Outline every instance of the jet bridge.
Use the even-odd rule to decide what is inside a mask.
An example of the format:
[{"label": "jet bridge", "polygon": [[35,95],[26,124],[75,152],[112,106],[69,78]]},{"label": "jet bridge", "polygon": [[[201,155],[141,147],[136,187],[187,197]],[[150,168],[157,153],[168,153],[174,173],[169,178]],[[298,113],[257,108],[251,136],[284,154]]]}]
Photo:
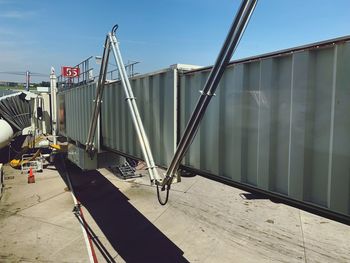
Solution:
[{"label": "jet bridge", "polygon": [[[314,209],[348,218],[350,214],[349,164],[346,160],[350,157],[348,138],[350,127],[347,116],[350,109],[346,102],[349,98],[348,90],[350,62],[350,36],[338,38],[231,62],[224,71],[216,66],[203,68],[180,65],[175,65],[159,71],[128,78],[149,143],[156,166],[169,167],[176,172],[178,168],[178,162],[182,161],[180,167],[231,184],[253,190],[282,199],[286,199]],[[104,82],[96,125],[95,136],[87,140],[93,110],[96,104],[96,83],[86,83],[58,91],[58,133],[65,136],[76,146],[82,149],[88,148],[89,152],[81,151],[95,158],[105,151],[136,159],[146,160],[132,117],[124,84],[120,79],[110,82]],[[153,179],[154,183],[165,190],[176,174],[168,170],[160,180]],[[228,52],[222,52],[219,60],[221,65],[226,65]],[[254,6],[251,1],[242,1],[246,4]],[[246,6],[239,14],[248,12]]]},{"label": "jet bridge", "polygon": [[[195,136],[208,105],[217,87],[225,69],[231,58],[233,53],[237,46],[256,4],[257,0],[244,0],[241,5],[234,20],[215,64],[199,97],[197,104],[189,121],[185,131],[176,147],[176,150],[166,174],[163,176],[159,174],[153,156],[148,137],[145,130],[137,104],[135,96],[129,80],[121,54],[116,34],[119,25],[115,25],[106,37],[104,47],[101,66],[96,88],[96,92],[90,120],[85,149],[93,161],[95,153],[100,151],[100,138],[97,139],[97,149],[94,143],[95,135],[100,118],[102,100],[106,81],[106,77],[110,54],[112,53],[116,63],[120,77],[120,82],[124,92],[124,98],[127,105],[134,129],[136,133],[141,150],[143,159],[147,166],[151,184],[156,184],[158,199],[162,205],[166,204],[169,194],[171,183],[180,181],[180,175],[177,173],[180,163],[192,142]],[[162,191],[167,190],[165,201],[160,200],[159,187]],[[79,156],[79,151],[74,150],[69,156]],[[77,161],[71,157],[70,160]]]},{"label": "jet bridge", "polygon": [[[7,90],[0,98],[0,128],[1,132],[0,137],[0,149],[8,145],[13,137],[20,135],[34,134],[38,131],[46,133],[49,129],[50,117],[50,109],[45,108],[44,105],[45,105],[43,96],[25,91],[17,91]],[[47,96],[45,99],[49,103],[49,99]]]}]

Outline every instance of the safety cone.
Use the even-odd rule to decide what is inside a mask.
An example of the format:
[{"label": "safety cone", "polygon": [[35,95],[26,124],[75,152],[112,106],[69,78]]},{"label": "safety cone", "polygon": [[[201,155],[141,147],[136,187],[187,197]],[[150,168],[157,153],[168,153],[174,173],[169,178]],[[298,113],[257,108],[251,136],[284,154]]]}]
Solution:
[{"label": "safety cone", "polygon": [[34,169],[30,168],[28,178],[28,184],[33,183],[35,183],[35,179],[34,175],[33,170]]}]

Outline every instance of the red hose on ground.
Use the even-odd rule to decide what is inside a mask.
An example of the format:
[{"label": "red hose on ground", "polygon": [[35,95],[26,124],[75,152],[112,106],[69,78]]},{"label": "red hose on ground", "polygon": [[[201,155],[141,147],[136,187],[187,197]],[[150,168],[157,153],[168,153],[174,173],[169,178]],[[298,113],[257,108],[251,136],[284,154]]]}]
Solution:
[{"label": "red hose on ground", "polygon": [[[89,243],[93,259],[93,261],[94,263],[98,263],[97,257],[95,252],[91,238],[91,237],[88,233],[87,237],[88,236]],[[80,202],[77,200],[78,205],[80,214],[81,217],[84,225],[83,225],[86,232],[87,234],[88,232],[85,219],[83,213],[83,212],[81,208]]]}]

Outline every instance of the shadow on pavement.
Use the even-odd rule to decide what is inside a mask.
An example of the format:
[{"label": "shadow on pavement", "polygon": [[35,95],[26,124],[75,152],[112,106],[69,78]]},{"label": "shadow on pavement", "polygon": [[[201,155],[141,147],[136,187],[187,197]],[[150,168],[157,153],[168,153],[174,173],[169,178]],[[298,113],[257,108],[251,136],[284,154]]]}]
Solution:
[{"label": "shadow on pavement", "polygon": [[[188,262],[183,256],[183,252],[145,217],[136,208],[130,204],[127,197],[115,186],[97,171],[82,172],[79,168],[67,162],[66,165],[76,197],[89,212],[117,253],[127,262]],[[65,168],[62,161],[57,161],[55,166],[67,184]]]}]

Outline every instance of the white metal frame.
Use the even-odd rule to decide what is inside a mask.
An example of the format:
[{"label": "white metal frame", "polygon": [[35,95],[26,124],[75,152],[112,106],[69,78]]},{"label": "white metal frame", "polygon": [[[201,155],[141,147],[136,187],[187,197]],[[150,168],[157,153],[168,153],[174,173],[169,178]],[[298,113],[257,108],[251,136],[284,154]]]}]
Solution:
[{"label": "white metal frame", "polygon": [[86,145],[86,150],[93,153],[94,149],[93,143],[97,126],[98,126],[101,106],[106,75],[109,54],[111,49],[120,75],[120,80],[126,96],[126,101],[128,105],[133,122],[139,141],[144,159],[146,163],[151,183],[157,182],[161,182],[162,178],[159,174],[156,167],[151,149],[150,144],[143,125],[139,112],[136,101],[123,61],[116,36],[117,25],[113,27],[111,32],[106,36],[105,48],[101,65],[101,70],[96,91],[96,98],[94,102],[94,107],[87,140]]}]

